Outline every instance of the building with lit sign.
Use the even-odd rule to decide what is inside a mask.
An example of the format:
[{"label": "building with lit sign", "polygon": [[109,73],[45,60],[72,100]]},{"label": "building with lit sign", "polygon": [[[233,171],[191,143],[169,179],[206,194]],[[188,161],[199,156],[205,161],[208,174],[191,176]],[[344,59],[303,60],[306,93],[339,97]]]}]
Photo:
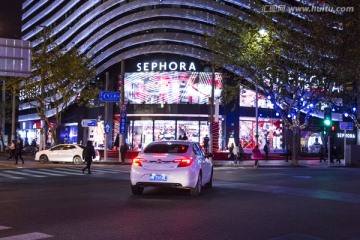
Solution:
[{"label": "building with lit sign", "polygon": [[[239,98],[234,106],[222,106],[220,98],[219,115],[214,124],[214,132],[210,133],[210,121],[209,115],[212,111],[209,105],[213,94],[214,99],[219,99],[223,84],[231,84],[231,79],[225,79],[220,72],[213,72],[207,62],[212,56],[205,40],[205,34],[211,32],[217,19],[238,12],[245,14],[251,10],[250,0],[173,0],[169,1],[145,0],[46,1],[25,0],[23,4],[23,14],[22,39],[33,42],[44,27],[52,28],[55,43],[66,49],[76,47],[82,53],[86,53],[92,60],[97,72],[97,80],[105,83],[107,72],[109,77],[106,87],[108,91],[121,91],[123,103],[127,112],[126,140],[135,150],[153,141],[167,139],[178,139],[184,132],[189,139],[201,142],[206,135],[216,136],[215,147],[219,150],[225,149],[232,139],[239,139],[244,147],[253,148],[255,127],[254,92],[244,88],[239,89]],[[89,139],[95,141],[97,147],[103,147],[105,143],[110,148],[119,130],[120,108],[118,103],[111,103],[107,113],[112,132],[111,137],[104,139],[104,104],[94,101],[94,107],[86,109],[80,108],[74,104],[67,109],[59,138],[60,142],[83,142]],[[263,146],[267,140],[272,149],[282,149],[286,140],[286,131],[283,127],[281,121],[268,100],[259,96],[259,113],[260,141]],[[34,110],[21,103],[19,107],[22,137],[38,126],[39,118]],[[98,126],[85,128],[80,125],[82,119],[98,119]],[[308,140],[318,138],[309,134],[303,144],[308,145]],[[37,137],[35,133],[26,137],[33,138]],[[34,47],[38,45],[35,41]]]}]

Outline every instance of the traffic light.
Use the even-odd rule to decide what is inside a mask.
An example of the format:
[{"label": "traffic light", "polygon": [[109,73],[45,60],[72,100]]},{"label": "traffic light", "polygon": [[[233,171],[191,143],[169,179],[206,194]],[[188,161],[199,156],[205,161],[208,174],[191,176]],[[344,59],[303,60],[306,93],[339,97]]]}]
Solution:
[{"label": "traffic light", "polygon": [[332,112],[331,108],[325,108],[324,111],[324,126],[328,127],[332,126]]}]

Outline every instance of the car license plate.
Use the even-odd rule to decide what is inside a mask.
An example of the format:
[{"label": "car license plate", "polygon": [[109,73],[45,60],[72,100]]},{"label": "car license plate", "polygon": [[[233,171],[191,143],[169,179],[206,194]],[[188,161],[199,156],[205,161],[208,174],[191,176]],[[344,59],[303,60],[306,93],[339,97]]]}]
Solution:
[{"label": "car license plate", "polygon": [[150,177],[150,179],[148,180],[153,181],[167,181],[167,176],[165,175],[155,174],[151,174]]}]

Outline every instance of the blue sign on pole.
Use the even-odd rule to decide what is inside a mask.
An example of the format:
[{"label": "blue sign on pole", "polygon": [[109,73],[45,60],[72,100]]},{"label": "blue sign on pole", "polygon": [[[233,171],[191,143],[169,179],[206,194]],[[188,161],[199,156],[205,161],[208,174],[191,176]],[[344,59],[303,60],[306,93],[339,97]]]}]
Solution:
[{"label": "blue sign on pole", "polygon": [[100,101],[107,102],[119,102],[120,100],[120,92],[114,92],[104,91],[100,91],[99,98]]},{"label": "blue sign on pole", "polygon": [[81,123],[82,127],[86,127],[97,126],[97,120],[95,119],[83,119]]},{"label": "blue sign on pole", "polygon": [[120,134],[125,134],[126,132],[126,119],[127,113],[123,111],[120,114]]},{"label": "blue sign on pole", "polygon": [[339,123],[340,129],[341,130],[353,130],[353,122],[341,122]]},{"label": "blue sign on pole", "polygon": [[104,127],[104,130],[107,135],[110,131],[110,127],[109,123],[106,123]]}]

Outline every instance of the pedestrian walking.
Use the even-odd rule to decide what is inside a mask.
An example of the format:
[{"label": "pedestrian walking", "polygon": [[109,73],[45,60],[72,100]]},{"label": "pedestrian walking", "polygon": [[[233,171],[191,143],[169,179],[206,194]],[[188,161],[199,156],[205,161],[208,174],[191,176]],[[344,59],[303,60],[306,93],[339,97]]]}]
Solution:
[{"label": "pedestrian walking", "polygon": [[206,133],[206,136],[205,136],[203,141],[205,153],[208,154],[209,150],[209,143],[210,139]]},{"label": "pedestrian walking", "polygon": [[330,147],[330,162],[333,163],[334,163],[334,158],[336,158],[336,147],[332,144]]},{"label": "pedestrian walking", "polygon": [[291,148],[289,144],[288,144],[285,149],[285,159],[287,163],[290,157],[291,159]]},{"label": "pedestrian walking", "polygon": [[321,145],[319,151],[319,160],[321,163],[323,159],[324,162],[326,162],[326,158],[325,160],[324,155],[325,150],[323,146],[324,145]]},{"label": "pedestrian walking", "polygon": [[119,146],[119,134],[117,134],[117,135],[114,142],[114,146],[115,150],[117,150]]},{"label": "pedestrian walking", "polygon": [[241,143],[239,143],[238,151],[237,158],[237,162],[239,162],[240,163],[242,159],[242,156],[244,151]]},{"label": "pedestrian walking", "polygon": [[239,149],[237,145],[235,143],[234,145],[233,152],[233,156],[232,156],[234,160],[234,164],[238,163],[237,162],[238,150]]},{"label": "pedestrian walking", "polygon": [[256,145],[252,150],[252,157],[251,155],[252,159],[256,160],[255,161],[254,164],[254,168],[257,168],[259,165],[259,159],[263,158],[262,157],[262,155],[259,149],[258,145]]},{"label": "pedestrian walking", "polygon": [[267,161],[268,160],[268,156],[269,152],[268,142],[266,142],[263,149],[265,154],[265,160]]},{"label": "pedestrian walking", "polygon": [[15,153],[15,149],[16,145],[15,140],[11,140],[11,143],[9,147],[9,158],[8,158],[9,160],[13,158]]},{"label": "pedestrian walking", "polygon": [[234,148],[234,143],[231,143],[231,144],[228,150],[229,150],[228,158],[231,160],[233,159],[234,152],[233,154]]},{"label": "pedestrian walking", "polygon": [[121,159],[121,160],[124,165],[125,161],[125,157],[128,149],[128,146],[124,141],[121,145],[120,149]]},{"label": "pedestrian walking", "polygon": [[83,151],[82,156],[85,161],[86,161],[86,167],[82,170],[83,174],[87,168],[88,170],[88,174],[91,174],[91,164],[94,157],[95,159],[95,151],[94,147],[92,143],[93,142],[89,140],[88,139],[87,144]]},{"label": "pedestrian walking", "polygon": [[336,155],[337,163],[341,164],[339,163],[341,163],[340,158],[342,154],[342,150],[340,145],[339,145],[337,146],[336,147]]},{"label": "pedestrian walking", "polygon": [[18,160],[19,158],[21,159],[23,164],[24,164],[24,159],[22,157],[23,146],[22,141],[21,139],[18,139],[16,144],[15,147],[15,164],[18,164]]}]

